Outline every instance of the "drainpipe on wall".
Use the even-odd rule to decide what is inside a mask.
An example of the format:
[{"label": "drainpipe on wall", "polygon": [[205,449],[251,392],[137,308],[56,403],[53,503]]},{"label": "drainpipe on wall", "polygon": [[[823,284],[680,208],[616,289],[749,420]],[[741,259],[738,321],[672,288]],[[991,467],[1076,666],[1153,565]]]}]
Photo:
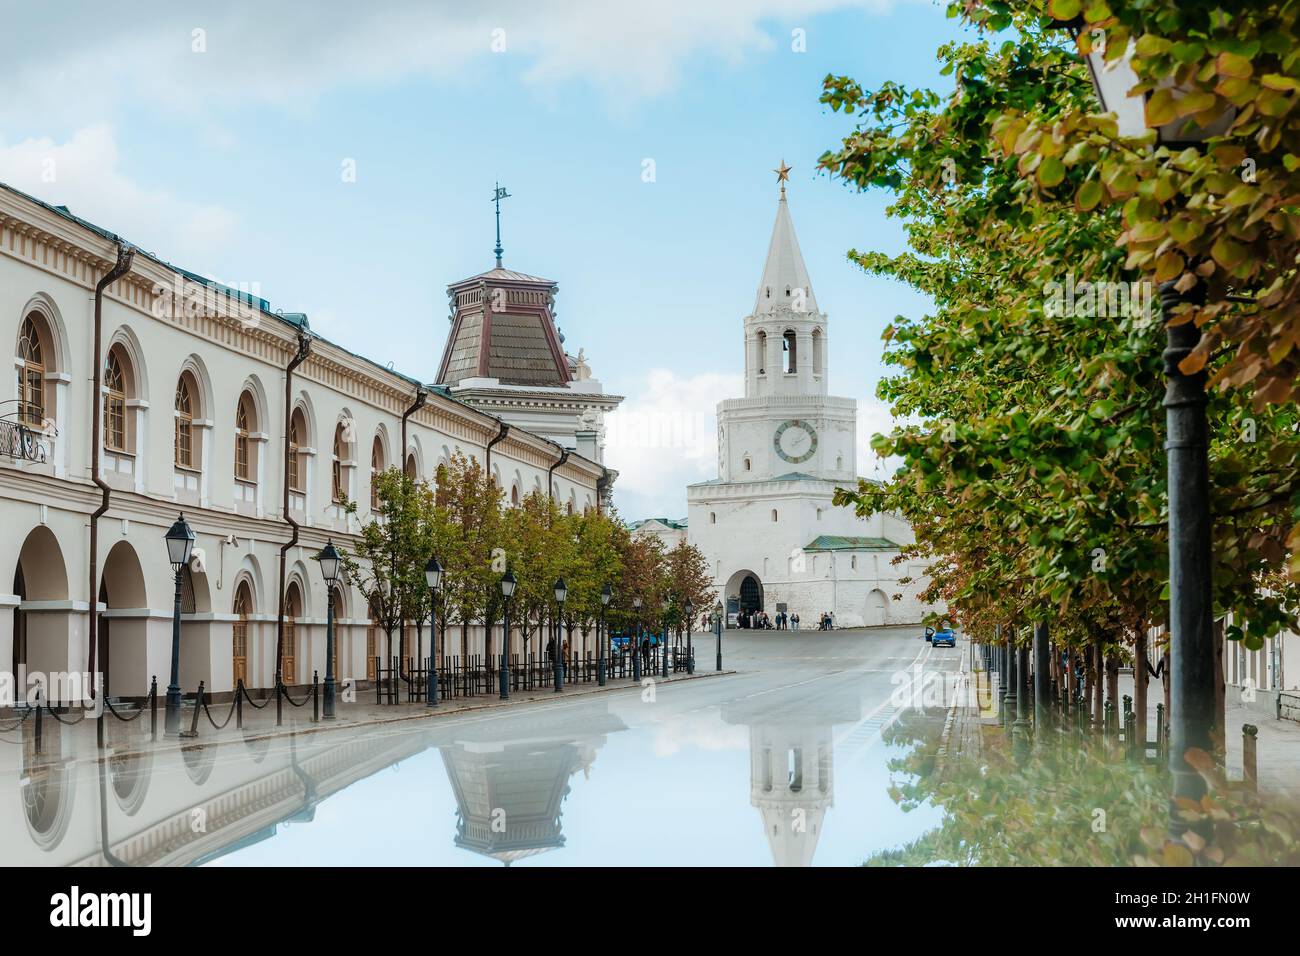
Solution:
[{"label": "drainpipe on wall", "polygon": [[298,342],[296,354],[286,368],[285,390],[284,447],[282,480],[283,486],[283,517],[292,529],[291,538],[280,549],[277,610],[277,641],[275,671],[275,685],[278,692],[282,680],[284,607],[287,552],[299,542],[299,526],[292,516],[290,506],[290,491],[288,480],[290,447],[289,440],[293,410],[292,401],[292,389],[293,373],[307,358],[310,352],[310,335],[304,315],[298,331]]},{"label": "drainpipe on wall", "polygon": [[98,596],[98,521],[109,508],[110,487],[100,475],[100,452],[102,417],[102,311],[103,295],[108,287],[130,271],[135,250],[118,239],[116,264],[96,285],[94,303],[92,373],[91,479],[102,492],[101,504],[90,516],[89,532],[90,536],[88,569],[89,589],[88,666],[92,698],[95,694],[97,655]]},{"label": "drainpipe on wall", "polygon": [[399,458],[398,466],[405,474],[405,464],[407,456],[407,422],[409,417],[425,405],[428,393],[423,387],[417,387],[413,404],[403,412],[401,420],[401,443],[402,447]]},{"label": "drainpipe on wall", "polygon": [[485,461],[486,462],[485,469],[490,481],[491,477],[491,456],[493,447],[505,438],[509,431],[509,425],[502,421],[499,424],[499,430],[497,434],[486,446]]},{"label": "drainpipe on wall", "polygon": [[560,449],[560,456],[556,461],[548,470],[548,478],[547,489],[548,497],[553,498],[553,475],[555,470],[566,462],[570,454],[569,450],[557,445]]}]

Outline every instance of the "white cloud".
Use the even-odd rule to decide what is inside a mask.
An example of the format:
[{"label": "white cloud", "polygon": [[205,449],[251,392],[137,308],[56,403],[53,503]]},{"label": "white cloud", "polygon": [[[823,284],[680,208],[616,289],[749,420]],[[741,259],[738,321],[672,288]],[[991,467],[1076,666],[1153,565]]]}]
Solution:
[{"label": "white cloud", "polygon": [[[60,4],[61,18],[36,3],[6,13],[6,28],[0,35],[0,124],[25,119],[83,124],[128,101],[200,114],[247,101],[301,108],[323,92],[359,83],[392,82],[409,76],[454,77],[472,61],[491,56],[520,57],[524,76],[540,87],[577,80],[607,91],[611,100],[658,94],[677,85],[683,64],[698,57],[737,63],[749,55],[790,46],[790,27],[825,12],[849,7],[884,13],[896,0],[659,0],[653,3],[600,0],[512,0],[491,4],[417,0],[362,5],[350,0],[318,0],[307,14],[297,6],[238,0],[220,6],[179,3],[140,4],[128,17],[105,16],[103,5],[86,1]],[[494,54],[494,40],[505,49]]]},{"label": "white cloud", "polygon": [[686,514],[685,485],[717,476],[716,425],[715,407],[720,400],[744,393],[741,375],[708,373],[685,377],[666,369],[649,370],[639,393],[629,396],[618,410],[606,418],[606,462],[621,473],[615,487],[617,505],[626,518],[650,516],[681,517]]},{"label": "white cloud", "polygon": [[162,190],[144,187],[132,180],[120,167],[117,147],[111,127],[101,124],[79,130],[66,142],[58,143],[47,137],[28,139],[8,145],[0,139],[0,181],[53,204],[67,206],[73,214],[118,233],[135,244],[191,268],[199,268],[196,263],[231,238],[237,223],[235,215],[221,206],[193,203],[179,199]]}]

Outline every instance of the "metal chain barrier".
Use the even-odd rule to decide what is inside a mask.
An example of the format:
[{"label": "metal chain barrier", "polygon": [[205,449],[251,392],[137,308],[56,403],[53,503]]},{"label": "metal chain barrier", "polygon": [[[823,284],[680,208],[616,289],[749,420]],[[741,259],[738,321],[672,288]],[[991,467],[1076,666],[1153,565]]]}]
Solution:
[{"label": "metal chain barrier", "polygon": [[311,701],[312,695],[310,690],[302,702],[297,702],[292,699],[288,692],[287,688],[281,683],[279,690],[285,700],[291,705],[295,707],[300,707],[304,706]]},{"label": "metal chain barrier", "polygon": [[125,717],[120,714],[113,705],[109,697],[105,695],[102,700],[106,711],[114,717],[123,722],[130,722],[139,719],[146,711],[143,705],[133,716]]},{"label": "metal chain barrier", "polygon": [[224,721],[218,724],[213,717],[206,699],[201,701],[203,710],[209,721],[215,729],[219,731],[225,728],[230,722],[235,713],[238,702],[238,694],[232,697],[230,709]]},{"label": "metal chain barrier", "polygon": [[17,717],[11,725],[7,727],[0,727],[0,732],[7,732],[18,728],[33,712],[32,708],[26,707],[21,716]]},{"label": "metal chain barrier", "polygon": [[254,701],[248,693],[247,689],[242,680],[238,683],[239,692],[243,694],[244,698],[248,704],[257,710],[263,709],[271,703],[271,699],[266,699],[260,704]]}]

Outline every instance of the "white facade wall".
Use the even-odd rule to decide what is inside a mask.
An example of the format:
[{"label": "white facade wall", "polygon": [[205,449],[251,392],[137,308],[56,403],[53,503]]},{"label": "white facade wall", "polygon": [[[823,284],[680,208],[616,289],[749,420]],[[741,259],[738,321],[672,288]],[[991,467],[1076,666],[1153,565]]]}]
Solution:
[{"label": "white facade wall", "polygon": [[[99,568],[110,593],[102,617],[111,632],[110,677],[114,695],[144,694],[152,674],[166,687],[174,584],[162,536],[181,510],[196,533],[206,568],[194,574],[195,613],[184,616],[180,684],[190,693],[201,679],[215,693],[232,690],[232,607],[238,583],[248,581],[254,605],[249,617],[248,686],[270,686],[274,678],[279,548],[291,536],[282,514],[286,366],[297,348],[297,329],[267,313],[249,319],[160,308],[160,291],[175,288],[175,272],[138,253],[131,271],[104,295],[101,360],[118,344],[129,357],[136,383],[128,390],[127,415],[135,432],[130,455],[104,455],[100,471],[113,489],[109,509],[99,522]],[[34,312],[49,331],[45,350],[47,415],[57,429],[44,464],[0,455],[0,669],[11,666],[16,608],[27,622],[29,669],[84,670],[87,665],[89,516],[101,497],[90,478],[93,288],[117,258],[115,243],[14,193],[0,189],[0,340],[15,356],[21,323]],[[306,495],[292,497],[294,517],[303,525],[299,543],[287,554],[285,582],[297,581],[305,604],[298,623],[297,683],[310,682],[312,670],[325,671],[326,591],[312,558],[329,537],[344,545],[355,530],[331,501],[333,439],[336,422],[352,418],[354,440],[345,457],[348,490],[364,518],[369,508],[371,441],[381,435],[388,465],[398,464],[402,412],[412,403],[416,384],[318,338],[293,380],[290,407],[302,409],[308,427],[300,442],[306,469]],[[407,448],[420,476],[431,481],[438,465],[457,449],[483,462],[487,444],[500,430],[496,418],[432,393],[425,406],[409,419]],[[544,489],[560,448],[517,427],[492,450],[492,472],[506,491]],[[341,677],[365,678],[367,615],[361,595],[349,587],[337,612]],[[195,439],[197,470],[179,472],[173,461],[177,377],[187,369],[196,381]],[[574,454],[553,474],[556,498],[579,509],[596,506],[600,465]],[[235,416],[242,392],[254,397],[256,482],[235,481]],[[0,401],[18,399],[18,375],[12,371],[0,385]],[[26,601],[12,592],[25,544]],[[481,629],[476,629],[470,653],[481,652]]]}]

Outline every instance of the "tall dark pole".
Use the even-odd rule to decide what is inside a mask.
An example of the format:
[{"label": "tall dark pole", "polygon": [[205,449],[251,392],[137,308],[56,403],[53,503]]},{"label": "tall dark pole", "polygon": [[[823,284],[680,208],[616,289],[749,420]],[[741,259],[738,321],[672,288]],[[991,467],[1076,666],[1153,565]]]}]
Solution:
[{"label": "tall dark pole", "polygon": [[1006,670],[1004,676],[1005,682],[1003,696],[1003,704],[1004,718],[1003,725],[1008,736],[1012,733],[1015,717],[1015,692],[1017,673],[1017,653],[1014,642],[1015,628],[1011,627],[1008,631],[1005,647]]},{"label": "tall dark pole", "polygon": [[720,672],[722,668],[721,637],[722,635],[722,613],[715,613],[716,652],[716,670]]},{"label": "tall dark pole", "polygon": [[430,663],[426,689],[426,706],[430,708],[436,707],[438,703],[437,643],[437,606],[438,588],[431,588]]},{"label": "tall dark pole", "polygon": [[1048,622],[1035,622],[1033,636],[1033,672],[1035,741],[1040,745],[1046,742],[1046,729],[1051,716],[1050,685],[1051,656]]},{"label": "tall dark pole", "polygon": [[331,581],[327,586],[327,648],[326,673],[324,689],[323,714],[325,718],[334,718],[336,714],[336,679],[334,665],[335,632],[334,625],[334,589]]},{"label": "tall dark pole", "polygon": [[1016,717],[1013,727],[1013,753],[1018,762],[1028,755],[1031,739],[1031,730],[1029,720],[1030,706],[1028,684],[1029,648],[1022,647],[1016,651],[1017,657],[1015,701]]},{"label": "tall dark pole", "polygon": [[694,610],[688,601],[686,610],[687,632],[687,671],[688,675],[694,674],[693,647],[692,639],[693,631],[693,618]]},{"label": "tall dark pole", "polygon": [[164,731],[167,736],[174,736],[179,733],[180,725],[181,693],[179,685],[179,655],[181,624],[182,594],[182,567],[178,566],[175,570],[174,604],[170,672],[170,680],[166,696]]},{"label": "tall dark pole", "polygon": [[636,606],[637,619],[631,642],[633,680],[639,684],[642,676],[641,659],[641,643],[643,632],[639,600]]},{"label": "tall dark pole", "polygon": [[509,658],[510,640],[510,600],[507,596],[504,600],[503,638],[500,665],[500,688],[499,699],[504,700],[509,699],[510,670]]},{"label": "tall dark pole", "polygon": [[[1194,321],[1166,327],[1167,345],[1163,355],[1167,380],[1165,400],[1169,534],[1171,686],[1171,734],[1169,765],[1173,780],[1168,831],[1176,837],[1189,827],[1179,818],[1176,801],[1181,798],[1199,801],[1206,791],[1205,782],[1184,758],[1190,747],[1212,752],[1211,735],[1215,704],[1215,669],[1212,612],[1211,520],[1209,507],[1205,371],[1185,376],[1178,364],[1194,350],[1201,336]],[[1168,322],[1175,308],[1191,300],[1178,292],[1171,281],[1160,285],[1161,311]]]},{"label": "tall dark pole", "polygon": [[661,675],[662,679],[666,679],[669,673],[668,656],[668,645],[667,647],[669,629],[668,618],[668,607],[665,605],[663,617],[663,637],[662,646],[663,655]]},{"label": "tall dark pole", "polygon": [[605,607],[602,603],[597,635],[598,645],[598,664],[597,671],[598,685],[603,687],[606,683],[605,660]]}]

